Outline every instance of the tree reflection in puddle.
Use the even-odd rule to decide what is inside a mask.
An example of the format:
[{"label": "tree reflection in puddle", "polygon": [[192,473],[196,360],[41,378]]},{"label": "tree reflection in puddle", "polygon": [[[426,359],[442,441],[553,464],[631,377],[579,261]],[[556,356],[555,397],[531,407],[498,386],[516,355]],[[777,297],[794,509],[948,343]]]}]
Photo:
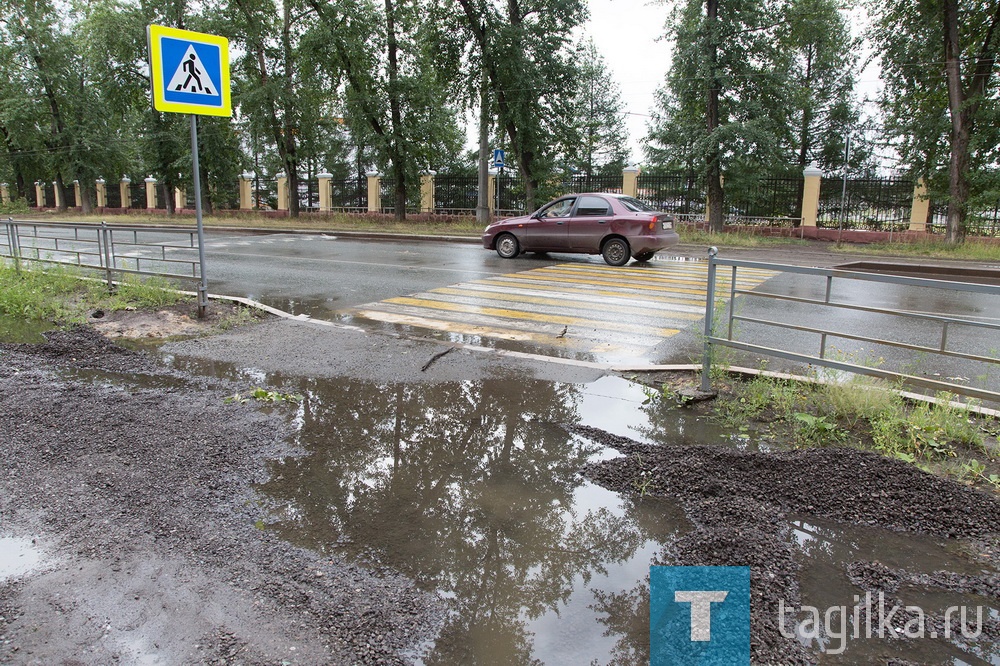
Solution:
[{"label": "tree reflection in puddle", "polygon": [[275,506],[269,527],[291,542],[323,552],[342,552],[368,563],[401,571],[448,600],[452,609],[436,642],[421,659],[426,664],[485,663],[586,663],[611,659],[632,643],[621,632],[642,633],[642,613],[606,619],[603,632],[599,620],[615,610],[614,594],[644,583],[651,558],[661,543],[688,526],[680,513],[660,503],[648,509],[584,481],[577,472],[600,448],[568,433],[557,424],[579,422],[587,387],[519,379],[427,385],[308,380],[297,388],[305,396],[294,441],[305,454],[274,463],[271,478],[260,489]]}]

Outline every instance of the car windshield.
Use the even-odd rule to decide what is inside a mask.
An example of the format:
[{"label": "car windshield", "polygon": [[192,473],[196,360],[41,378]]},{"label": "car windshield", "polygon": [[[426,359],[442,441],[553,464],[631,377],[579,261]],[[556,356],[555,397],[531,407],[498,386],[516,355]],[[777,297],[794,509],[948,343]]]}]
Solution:
[{"label": "car windshield", "polygon": [[660,212],[655,208],[641,201],[632,197],[619,197],[618,200],[629,210],[635,212]]}]

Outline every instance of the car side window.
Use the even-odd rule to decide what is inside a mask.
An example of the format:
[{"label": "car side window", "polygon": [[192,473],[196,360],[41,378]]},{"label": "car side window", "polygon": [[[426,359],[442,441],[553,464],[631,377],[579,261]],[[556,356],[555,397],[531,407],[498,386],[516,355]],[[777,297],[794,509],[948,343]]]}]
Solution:
[{"label": "car side window", "polygon": [[569,216],[576,198],[569,198],[561,200],[555,202],[541,211],[537,217],[545,219],[567,217]]},{"label": "car side window", "polygon": [[606,216],[611,214],[610,205],[602,198],[590,196],[584,196],[580,198],[576,214],[578,216]]}]

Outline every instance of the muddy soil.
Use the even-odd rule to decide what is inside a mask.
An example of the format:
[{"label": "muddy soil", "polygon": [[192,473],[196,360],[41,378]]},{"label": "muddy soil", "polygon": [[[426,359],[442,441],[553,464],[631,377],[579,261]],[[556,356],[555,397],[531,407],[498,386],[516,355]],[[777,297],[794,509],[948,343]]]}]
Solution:
[{"label": "muddy soil", "polygon": [[441,611],[437,600],[391,572],[369,570],[294,547],[255,526],[266,515],[251,488],[264,480],[264,460],[295,453],[282,444],[292,405],[280,405],[267,412],[253,404],[225,404],[225,397],[242,388],[164,368],[154,358],[115,346],[93,330],[80,328],[67,332],[51,332],[45,345],[0,345],[0,538],[18,537],[42,557],[33,575],[5,578],[0,567],[0,664],[204,663],[209,664],[251,664],[402,663],[405,652],[435,633]]},{"label": "muddy soil", "polygon": [[215,332],[227,326],[227,322],[235,321],[241,312],[248,313],[247,318],[252,319],[265,317],[256,312],[225,301],[215,300],[207,310],[204,317],[197,317],[197,305],[187,302],[156,309],[129,309],[113,311],[95,310],[89,313],[87,323],[90,327],[111,339],[121,338],[139,340],[172,338],[182,336],[192,336]]},{"label": "muddy soil", "polygon": [[[751,566],[751,647],[753,664],[813,664],[817,656],[796,641],[781,636],[776,622],[780,603],[800,605],[798,574],[801,568],[786,516],[816,516],[852,524],[867,525],[968,541],[971,555],[994,572],[1000,564],[1000,497],[924,473],[913,466],[872,453],[846,448],[763,453],[708,446],[651,446],[589,427],[568,426],[569,431],[618,450],[623,456],[587,465],[583,475],[616,492],[669,498],[680,503],[696,529],[665,548],[656,564],[696,566]],[[862,589],[895,593],[904,582],[926,588],[981,595],[995,600],[1000,594],[1000,576],[993,573],[972,576],[946,572],[923,575],[891,569],[877,562],[854,562],[848,572],[852,581]],[[983,636],[992,641],[1000,640],[1000,621],[994,617],[984,625]],[[888,653],[878,663],[899,663]],[[932,618],[931,627],[942,625],[941,618]]]}]

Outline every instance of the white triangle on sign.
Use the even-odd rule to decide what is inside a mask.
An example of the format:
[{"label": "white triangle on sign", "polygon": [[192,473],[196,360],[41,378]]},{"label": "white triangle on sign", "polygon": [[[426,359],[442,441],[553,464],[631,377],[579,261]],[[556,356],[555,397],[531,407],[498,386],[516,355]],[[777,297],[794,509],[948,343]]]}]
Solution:
[{"label": "white triangle on sign", "polygon": [[166,89],[171,92],[180,92],[210,96],[217,96],[217,88],[207,73],[201,60],[193,46],[189,44],[182,58]]}]

